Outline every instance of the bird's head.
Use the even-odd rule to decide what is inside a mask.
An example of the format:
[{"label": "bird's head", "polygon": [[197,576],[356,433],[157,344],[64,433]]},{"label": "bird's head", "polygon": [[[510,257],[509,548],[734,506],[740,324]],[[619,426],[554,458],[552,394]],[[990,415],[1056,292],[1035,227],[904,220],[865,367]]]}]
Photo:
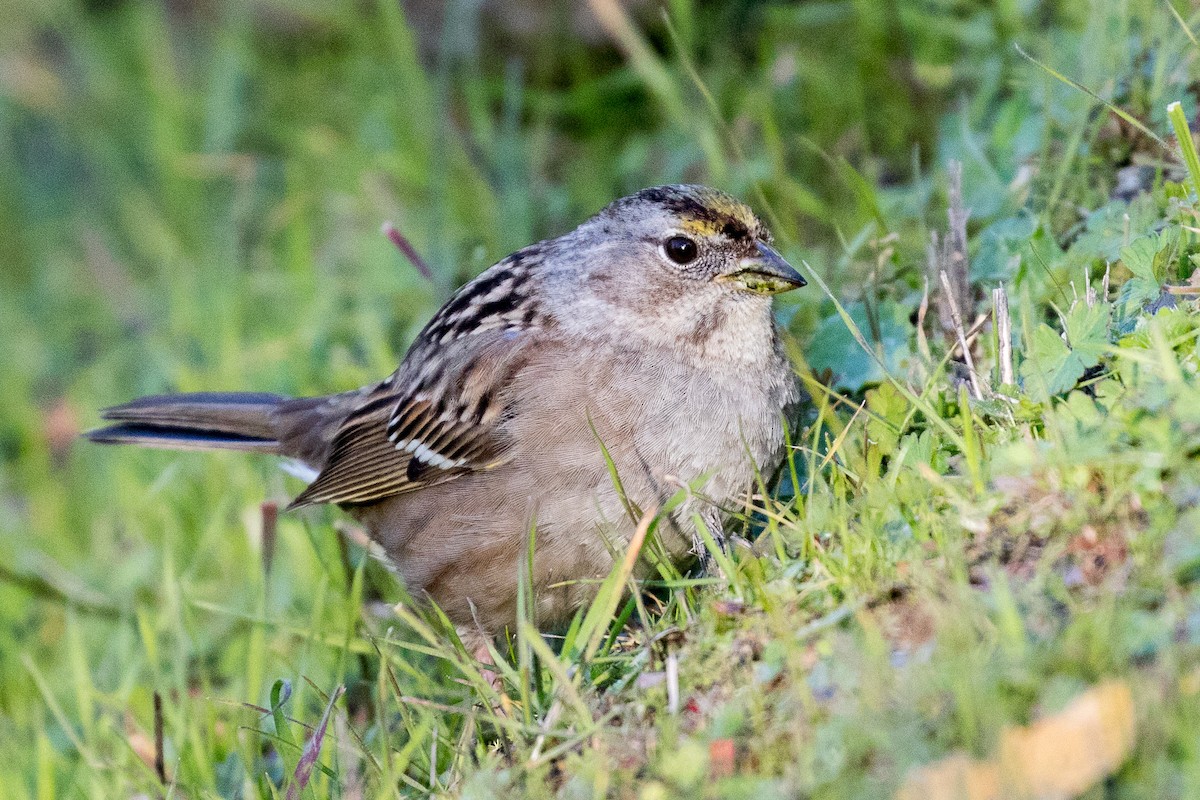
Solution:
[{"label": "bird's head", "polygon": [[728,291],[758,295],[773,295],[806,285],[806,281],[772,246],[772,236],[750,207],[724,192],[697,185],[672,185],[649,188],[613,202],[579,230],[598,229],[600,238],[619,252],[621,259],[682,287],[711,283]]},{"label": "bird's head", "polygon": [[614,202],[568,234],[528,248],[512,257],[518,262],[535,263],[547,309],[559,324],[583,337],[610,337],[699,353],[773,353],[774,330],[771,309],[773,295],[806,285],[805,279],[772,247],[770,233],[748,206],[725,193],[698,185],[671,185],[645,189]]}]

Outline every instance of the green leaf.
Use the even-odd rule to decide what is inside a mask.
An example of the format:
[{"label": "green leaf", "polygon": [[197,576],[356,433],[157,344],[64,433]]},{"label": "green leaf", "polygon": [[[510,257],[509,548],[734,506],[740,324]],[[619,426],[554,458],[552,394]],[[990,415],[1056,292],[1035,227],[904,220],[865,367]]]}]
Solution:
[{"label": "green leaf", "polygon": [[[807,351],[810,364],[816,373],[828,368],[834,374],[836,386],[855,392],[867,384],[883,382],[884,374],[876,360],[861,348],[841,318],[834,312],[820,324]],[[847,312],[869,341],[875,345],[889,372],[901,375],[911,354],[910,343],[915,339],[915,332],[909,320],[911,309],[889,301],[876,305],[879,342],[873,342],[873,327],[863,303],[853,303],[846,306]]]},{"label": "green leaf", "polygon": [[1161,296],[1161,288],[1156,280],[1141,278],[1133,278],[1122,285],[1118,295],[1118,305],[1126,309],[1126,313],[1138,313],[1145,304]]},{"label": "green leaf", "polygon": [[1140,236],[1121,249],[1121,262],[1137,277],[1147,279],[1147,281],[1154,281],[1154,255],[1158,255],[1158,236]]},{"label": "green leaf", "polygon": [[932,465],[936,451],[933,431],[925,431],[921,433],[910,433],[904,436],[902,440],[905,450],[904,461],[905,467],[912,467],[918,464]]},{"label": "green leaf", "polygon": [[1137,237],[1147,233],[1152,233],[1161,216],[1157,201],[1150,194],[1144,193],[1130,201],[1114,200],[1090,213],[1087,218],[1084,232],[1070,245],[1069,253],[1081,262],[1093,260],[1114,262],[1120,260],[1122,251],[1128,236]]},{"label": "green leaf", "polygon": [[1072,351],[1079,356],[1086,369],[1097,365],[1109,346],[1108,329],[1109,311],[1107,303],[1099,303],[1091,307],[1079,302],[1066,316],[1067,344]]},{"label": "green leaf", "polygon": [[1096,366],[1109,349],[1110,304],[1100,302],[1091,307],[1079,302],[1064,315],[1066,340],[1047,324],[1040,325],[1031,336],[1030,347],[1021,366],[1021,375],[1027,393],[1039,401],[1070,390],[1089,368]]},{"label": "green leaf", "polygon": [[1157,279],[1154,272],[1154,260],[1160,249],[1158,236],[1148,235],[1140,237],[1121,250],[1120,259],[1131,272],[1137,277],[1157,283]]},{"label": "green leaf", "polygon": [[1179,240],[1179,228],[1171,227],[1158,233],[1139,237],[1121,250],[1121,260],[1136,277],[1160,285],[1168,263],[1172,260]]},{"label": "green leaf", "polygon": [[872,441],[883,455],[890,455],[895,452],[899,440],[900,430],[909,409],[909,402],[890,382],[886,382],[866,393],[867,408],[879,418],[871,417],[867,423],[868,438]]},{"label": "green leaf", "polygon": [[288,743],[294,743],[290,730],[287,724],[285,712],[283,708],[290,698],[292,693],[291,681],[278,678],[273,685],[270,694],[270,708],[275,728],[275,733],[279,738]]},{"label": "green leaf", "polygon": [[1071,350],[1055,330],[1043,323],[1032,333],[1029,351],[1021,365],[1021,376],[1027,392],[1037,399],[1045,399],[1069,390],[1076,384],[1087,368],[1081,356]]},{"label": "green leaf", "polygon": [[983,283],[995,283],[1002,280],[1007,282],[1013,279],[1013,258],[1029,248],[1031,239],[1038,229],[1038,220],[1034,215],[1023,212],[1015,216],[1003,218],[989,225],[978,233],[978,250],[970,262],[972,282]]}]

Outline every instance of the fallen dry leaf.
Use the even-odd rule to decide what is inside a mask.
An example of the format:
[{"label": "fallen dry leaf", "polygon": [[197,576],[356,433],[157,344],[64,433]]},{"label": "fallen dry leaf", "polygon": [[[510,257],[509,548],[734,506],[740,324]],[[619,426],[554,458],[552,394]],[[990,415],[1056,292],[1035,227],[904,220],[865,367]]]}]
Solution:
[{"label": "fallen dry leaf", "polygon": [[895,800],[998,800],[1002,797],[1000,790],[999,768],[997,764],[973,759],[964,753],[958,752],[916,770],[910,775],[895,796]]},{"label": "fallen dry leaf", "polygon": [[899,800],[1068,800],[1081,794],[1120,766],[1134,746],[1135,726],[1132,692],[1124,681],[1110,681],[1086,691],[1058,713],[1026,726],[1012,727],[1003,731],[999,748],[992,759],[980,761],[959,752],[913,771],[894,797]]},{"label": "fallen dry leaf", "polygon": [[735,772],[736,766],[736,748],[734,740],[727,738],[713,740],[709,746],[709,753],[710,775],[715,780],[732,776]]},{"label": "fallen dry leaf", "polygon": [[43,434],[48,445],[53,459],[60,464],[65,458],[70,448],[79,436],[81,430],[76,412],[68,400],[64,397],[58,399],[43,412]]},{"label": "fallen dry leaf", "polygon": [[744,601],[733,598],[716,599],[712,604],[713,610],[719,615],[729,617],[734,617],[739,616],[745,613],[747,609]]},{"label": "fallen dry leaf", "polygon": [[127,741],[134,754],[148,767],[153,770],[156,763],[157,751],[153,736],[142,731],[138,726],[132,712],[126,712],[124,719],[124,724]]}]

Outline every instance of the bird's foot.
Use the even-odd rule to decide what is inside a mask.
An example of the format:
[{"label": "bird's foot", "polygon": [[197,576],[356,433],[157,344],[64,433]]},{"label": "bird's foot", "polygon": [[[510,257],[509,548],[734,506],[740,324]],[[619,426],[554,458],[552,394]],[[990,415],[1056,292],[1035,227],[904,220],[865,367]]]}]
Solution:
[{"label": "bird's foot", "polygon": [[458,633],[461,641],[469,654],[480,668],[479,673],[483,680],[499,695],[503,695],[503,680],[498,671],[492,668],[496,666],[490,645],[493,638],[482,631],[473,627],[459,629]]}]

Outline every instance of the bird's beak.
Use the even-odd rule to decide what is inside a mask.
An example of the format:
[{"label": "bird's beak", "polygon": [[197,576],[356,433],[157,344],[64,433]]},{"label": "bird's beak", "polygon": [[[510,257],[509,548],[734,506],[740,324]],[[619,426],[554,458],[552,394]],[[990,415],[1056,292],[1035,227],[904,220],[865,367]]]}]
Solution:
[{"label": "bird's beak", "polygon": [[760,241],[756,242],[757,254],[742,258],[735,269],[731,272],[720,275],[717,279],[732,283],[746,290],[757,294],[772,295],[788,291],[805,286],[807,282],[778,252],[768,245]]}]

